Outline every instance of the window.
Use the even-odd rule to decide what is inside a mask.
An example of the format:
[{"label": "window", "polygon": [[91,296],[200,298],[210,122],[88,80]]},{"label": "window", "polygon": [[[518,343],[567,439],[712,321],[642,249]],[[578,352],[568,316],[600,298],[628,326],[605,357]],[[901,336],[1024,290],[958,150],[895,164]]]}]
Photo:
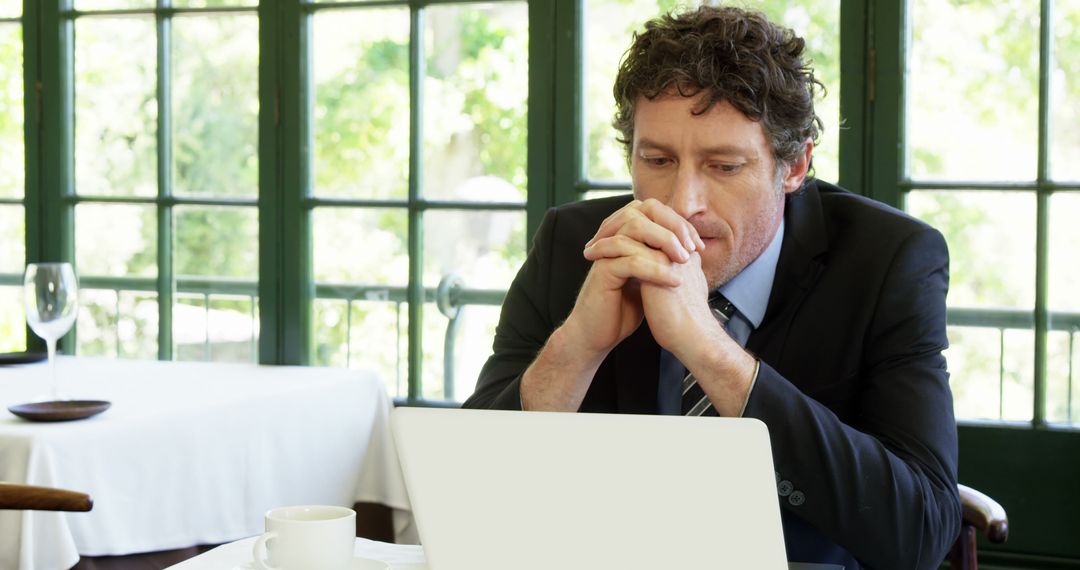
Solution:
[{"label": "window", "polygon": [[23,57],[22,6],[19,0],[1,0],[0,5],[0,146],[3,150],[0,154],[0,352],[25,350],[25,315],[23,309],[21,284],[24,265],[25,221],[24,197],[25,179],[24,113],[23,104],[24,95],[22,65]]},{"label": "window", "polygon": [[167,10],[145,1],[79,0],[60,16],[73,22],[73,77],[70,94],[74,116],[72,155],[75,181],[61,208],[72,208],[75,263],[80,276],[81,306],[76,329],[76,352],[85,355],[253,362],[256,358],[258,251],[258,22],[253,2],[176,2]]},{"label": "window", "polygon": [[[33,258],[73,259],[80,276],[82,309],[66,350],[83,355],[376,367],[395,397],[460,400],[467,396],[489,351],[501,300],[526,251],[530,6],[523,0],[488,1],[268,2],[253,0],[71,0],[45,4],[33,17],[44,21],[42,43],[59,49],[33,50],[26,59],[54,57],[26,69],[44,88],[43,116],[52,123],[31,129],[36,133],[55,127],[61,136],[47,138],[28,160],[52,174],[39,190],[41,214],[23,234],[23,156],[6,151],[0,161],[0,340],[12,350],[22,348],[25,337],[20,288],[25,243]],[[0,71],[5,79],[0,134],[6,148],[23,149],[20,14],[0,0]]]},{"label": "window", "polygon": [[[478,3],[439,3],[420,8],[409,2],[340,7],[328,2],[306,6],[312,38],[310,75],[312,148],[310,193],[303,201],[311,216],[312,244],[314,364],[344,366],[360,363],[379,368],[392,396],[456,401],[468,397],[490,348],[503,294],[525,257],[529,8],[524,1]],[[408,386],[409,372],[420,381]]]},{"label": "window", "polygon": [[1079,137],[1073,128],[1080,118],[1080,59],[1080,1],[1066,0],[1022,2],[911,0],[909,10],[908,84],[905,91],[906,127],[900,185],[910,211],[941,229],[950,245],[952,281],[948,298],[951,348],[947,351],[958,418],[1073,424],[1080,422],[1080,384],[1076,338],[1080,328],[1080,303],[1074,300],[1080,281],[1073,249],[1079,238],[1074,220],[1080,213]]}]

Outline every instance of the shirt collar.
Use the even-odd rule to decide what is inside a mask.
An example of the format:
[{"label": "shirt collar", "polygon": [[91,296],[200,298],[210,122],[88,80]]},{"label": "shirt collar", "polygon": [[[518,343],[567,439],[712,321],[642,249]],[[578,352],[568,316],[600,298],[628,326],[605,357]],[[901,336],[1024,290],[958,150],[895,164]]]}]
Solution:
[{"label": "shirt collar", "polygon": [[762,321],[766,311],[782,244],[785,224],[782,217],[781,222],[771,242],[764,252],[733,278],[719,288],[719,292],[733,304],[736,308],[752,325],[756,329]]}]

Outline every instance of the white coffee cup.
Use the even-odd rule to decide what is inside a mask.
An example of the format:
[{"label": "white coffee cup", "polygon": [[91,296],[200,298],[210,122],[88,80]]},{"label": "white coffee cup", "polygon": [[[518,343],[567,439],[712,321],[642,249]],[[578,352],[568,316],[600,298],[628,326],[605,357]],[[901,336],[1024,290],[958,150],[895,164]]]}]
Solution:
[{"label": "white coffee cup", "polygon": [[352,509],[338,506],[305,505],[276,508],[265,513],[265,532],[254,544],[253,555],[256,568],[268,570],[344,570],[350,567],[353,557],[356,529],[355,522],[356,514]]}]

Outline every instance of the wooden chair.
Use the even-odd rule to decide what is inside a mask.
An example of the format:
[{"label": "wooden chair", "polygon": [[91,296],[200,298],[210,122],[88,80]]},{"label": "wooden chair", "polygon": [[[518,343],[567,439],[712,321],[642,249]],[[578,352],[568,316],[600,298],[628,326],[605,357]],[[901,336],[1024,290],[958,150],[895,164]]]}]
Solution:
[{"label": "wooden chair", "polygon": [[92,499],[87,494],[73,491],[55,488],[0,482],[0,510],[40,510],[85,512],[91,510],[93,505]]},{"label": "wooden chair", "polygon": [[990,497],[976,490],[963,485],[958,485],[963,514],[963,520],[960,534],[953,546],[949,556],[951,570],[978,570],[976,539],[976,531],[983,533],[990,541],[997,544],[1004,543],[1008,536],[1008,520],[1004,508]]}]

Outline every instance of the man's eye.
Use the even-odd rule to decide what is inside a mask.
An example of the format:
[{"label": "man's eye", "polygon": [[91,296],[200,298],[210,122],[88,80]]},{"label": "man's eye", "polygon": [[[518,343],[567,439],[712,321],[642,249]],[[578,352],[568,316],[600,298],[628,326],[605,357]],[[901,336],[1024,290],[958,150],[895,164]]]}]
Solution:
[{"label": "man's eye", "polygon": [[734,173],[739,171],[744,165],[737,163],[714,163],[712,167],[724,173]]},{"label": "man's eye", "polygon": [[645,161],[652,166],[665,166],[671,163],[671,159],[666,157],[645,157]]}]

